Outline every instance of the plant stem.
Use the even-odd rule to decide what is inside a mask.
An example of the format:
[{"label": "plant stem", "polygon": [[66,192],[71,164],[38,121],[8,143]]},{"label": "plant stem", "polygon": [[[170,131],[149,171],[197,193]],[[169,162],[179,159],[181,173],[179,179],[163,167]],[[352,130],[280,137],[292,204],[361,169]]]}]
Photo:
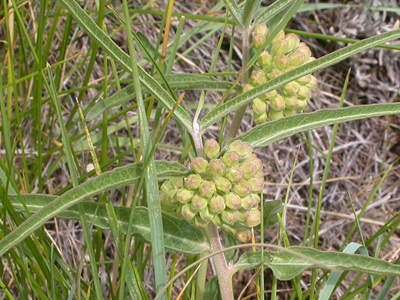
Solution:
[{"label": "plant stem", "polygon": [[[234,117],[227,136],[227,141],[229,141],[234,138],[236,137],[238,131],[244,115],[247,107],[247,105],[244,105],[236,110]],[[245,70],[249,60],[250,42],[250,29],[246,28],[244,32],[242,44],[242,70]],[[248,83],[248,74],[243,74],[241,82],[243,87]]]},{"label": "plant stem", "polygon": [[[222,299],[227,300],[234,300],[233,288],[232,283],[233,267],[228,265],[227,265],[225,257],[223,252],[213,256],[213,259],[217,273],[220,290]],[[223,249],[220,239],[217,226],[213,225],[214,224],[209,224],[205,229],[205,233],[207,237],[211,247],[211,253],[218,251]]]}]

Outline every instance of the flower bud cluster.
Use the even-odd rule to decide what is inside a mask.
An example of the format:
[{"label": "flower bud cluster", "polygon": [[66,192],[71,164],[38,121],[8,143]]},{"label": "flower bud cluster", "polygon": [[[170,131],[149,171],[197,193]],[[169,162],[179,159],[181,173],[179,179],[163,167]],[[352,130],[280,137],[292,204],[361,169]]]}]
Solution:
[{"label": "flower bud cluster", "polygon": [[188,221],[196,226],[201,227],[207,226],[210,222],[233,234],[240,242],[248,242],[251,237],[251,228],[261,224],[261,214],[259,208],[260,198],[259,194],[263,191],[264,177],[261,160],[254,154],[251,146],[247,143],[238,140],[231,143],[227,151],[221,156],[219,145],[215,140],[210,139],[205,142],[203,152],[207,158],[197,157],[192,160],[190,166],[194,173],[185,178],[175,178],[164,182],[161,186],[160,196],[162,208],[166,212]]},{"label": "flower bud cluster", "polygon": [[[310,48],[305,43],[301,42],[298,36],[292,33],[285,35],[284,31],[280,31],[273,40],[270,46],[262,52],[258,59],[256,70],[251,75],[248,83],[244,88],[244,92],[261,85],[281,75],[315,59],[312,55]],[[261,124],[268,120],[276,120],[286,116],[294,115],[298,111],[302,111],[307,107],[307,103],[312,97],[311,90],[315,89],[318,80],[310,74],[284,85],[277,90],[273,90],[262,97],[254,100],[252,104],[254,123]],[[256,49],[261,49],[268,36],[268,28],[264,25],[257,25],[254,29],[252,36],[252,46]]]}]

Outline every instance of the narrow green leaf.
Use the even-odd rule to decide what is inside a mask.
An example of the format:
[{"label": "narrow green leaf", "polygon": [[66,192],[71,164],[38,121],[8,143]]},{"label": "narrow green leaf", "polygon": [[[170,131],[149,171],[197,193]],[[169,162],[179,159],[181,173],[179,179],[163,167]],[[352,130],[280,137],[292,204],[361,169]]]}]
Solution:
[{"label": "narrow green leaf", "polygon": [[[140,43],[137,44],[139,51],[141,56],[149,62],[151,62],[151,58],[148,56],[154,57],[156,52],[155,48],[149,40],[146,35],[141,32],[137,32],[136,34],[139,39],[140,39]],[[144,45],[145,49],[141,46],[142,45]],[[147,54],[148,52],[149,54],[149,55]]]},{"label": "narrow green leaf", "polygon": [[245,29],[246,30],[249,28],[254,15],[254,14],[259,7],[261,0],[253,0],[251,1],[245,1],[245,6],[243,10],[243,13],[242,22]]},{"label": "narrow green leaf", "polygon": [[202,122],[201,128],[203,131],[223,117],[254,99],[263,95],[268,92],[277,88],[282,85],[308,74],[335,64],[362,51],[376,46],[380,44],[400,37],[400,29],[370,38],[361,41],[337,51],[336,51],[284,74],[272,80],[265,84],[255,88],[243,94],[232,99],[208,113],[204,118]]},{"label": "narrow green leaf", "polygon": [[[167,82],[172,89],[183,90],[205,90],[224,91],[228,90],[231,85],[229,82],[222,82],[204,75],[182,74],[176,74],[172,75],[164,75]],[[102,98],[91,108],[86,116],[87,120],[91,120],[99,116],[104,111],[118,105],[121,105],[135,98],[136,97],[133,85],[129,85],[106,99]],[[155,79],[160,84],[165,86],[162,77]],[[241,91],[241,87],[238,87],[233,91],[237,93]],[[142,92],[147,94],[148,90],[145,87]]]},{"label": "narrow green leaf", "polygon": [[[391,275],[400,277],[400,266],[392,264],[388,262],[367,256],[328,251],[320,251],[315,249],[302,247],[288,247],[287,251],[275,252],[264,252],[265,261],[264,265],[272,270],[277,279],[282,280],[290,280],[307,269],[319,268],[327,270],[342,271],[351,271],[365,273],[375,275]],[[243,255],[235,266],[239,270],[246,270],[258,268],[261,264],[260,257],[260,253],[256,252],[248,252]]]},{"label": "narrow green leaf", "polygon": [[[165,245],[170,251],[191,255],[199,254],[209,247],[202,230],[183,220],[179,220],[168,215],[163,214],[163,221]],[[20,200],[22,199],[31,213],[35,213],[58,198],[56,196],[42,195],[20,195],[22,196],[9,195],[8,197],[10,202],[17,211],[25,211],[23,205]],[[95,226],[105,229],[110,229],[109,220],[105,204],[94,203],[90,202],[82,202],[88,221]],[[150,231],[148,213],[148,209],[144,207],[135,207],[135,217],[133,227],[133,235],[143,238],[146,242],[150,242]],[[116,217],[121,233],[125,234],[128,226],[131,208],[125,207],[114,207]],[[74,205],[55,216],[60,219],[67,219],[80,220],[78,208]]]},{"label": "narrow green leaf", "polygon": [[243,24],[241,12],[235,0],[229,0],[229,11],[235,21],[236,25],[240,27],[242,27]]},{"label": "narrow green leaf", "polygon": [[326,109],[315,112],[287,117],[271,122],[266,123],[255,127],[246,133],[236,138],[242,141],[250,143],[255,148],[259,148],[264,147],[274,142],[293,135],[293,134],[334,124],[363,119],[388,115],[400,114],[400,103],[396,103],[392,104],[380,104],[360,106],[351,107],[339,109]]},{"label": "narrow green leaf", "polygon": [[[104,31],[100,29],[90,16],[81,8],[75,0],[60,0],[66,9],[70,12],[73,17],[80,25],[85,32],[96,42],[101,46],[104,51],[118,63],[123,69],[131,74],[132,70],[129,56],[119,47],[111,39]],[[138,65],[139,71],[139,79],[147,89],[149,91],[158,99],[162,102],[164,106],[170,110],[173,108],[176,102],[172,95],[165,90],[158,82]],[[174,115],[180,123],[184,125],[188,131],[191,131],[192,125],[191,119],[188,113],[181,104],[175,111]]]},{"label": "narrow green leaf", "polygon": [[[26,238],[32,233],[46,223],[50,219],[54,217],[68,208],[82,201],[87,198],[108,190],[132,184],[139,179],[143,172],[142,164],[133,164],[126,166],[117,168],[109,172],[104,173],[99,176],[76,187],[67,192],[40,210],[34,215],[29,218],[17,228],[6,236],[0,242],[0,256]],[[157,175],[158,179],[165,179],[173,177],[182,177],[188,174],[189,171],[180,164],[172,162],[158,161],[156,164]]]},{"label": "narrow green leaf", "polygon": [[282,213],[283,205],[282,200],[275,200],[273,201],[268,201],[264,202],[263,206],[264,212],[263,211],[264,223],[264,229],[268,229],[274,226],[278,221],[277,213],[281,214]]},{"label": "narrow green leaf", "polygon": [[283,11],[288,9],[289,8],[293,5],[293,0],[279,0],[264,9],[263,10],[257,17],[254,21],[253,23],[254,25],[266,23],[268,21],[274,16]]}]

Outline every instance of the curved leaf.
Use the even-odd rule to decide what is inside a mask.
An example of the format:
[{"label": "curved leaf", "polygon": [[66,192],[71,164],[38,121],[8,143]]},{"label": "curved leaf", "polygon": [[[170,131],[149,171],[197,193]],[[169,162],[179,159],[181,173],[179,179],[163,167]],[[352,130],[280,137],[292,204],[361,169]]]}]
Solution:
[{"label": "curved leaf", "polygon": [[308,74],[335,64],[362,51],[386,42],[400,37],[400,29],[367,39],[358,42],[352,45],[336,51],[314,61],[308,63],[289,72],[285,73],[278,77],[241,95],[234,98],[213,110],[206,115],[202,121],[201,129],[205,130],[210,126],[226,115],[242,106],[247,104],[252,100],[263,95],[268,92],[277,88],[282,85]]},{"label": "curved leaf", "polygon": [[[302,247],[288,247],[285,252],[264,252],[265,261],[264,265],[272,270],[277,279],[282,280],[289,280],[300,274],[306,269],[319,268],[327,270],[344,271],[351,271],[365,273],[375,275],[391,275],[400,277],[400,266],[392,264],[388,262],[367,256],[328,251],[320,251],[315,249]],[[259,252],[249,252],[242,255],[240,259],[234,266],[239,270],[245,270],[257,268],[261,266],[261,256]]]},{"label": "curved leaf", "polygon": [[[111,57],[122,66],[121,67],[130,74],[132,74],[129,55],[123,51],[104,31],[100,29],[90,16],[81,8],[75,0],[60,0],[63,5],[80,25],[85,32]],[[170,110],[172,110],[176,102],[174,98],[151,76],[138,64],[139,74],[139,79],[143,84],[156,98],[162,102],[164,106]],[[188,113],[181,104],[174,110],[174,115],[180,123],[184,125],[189,132],[192,128],[192,121]]]},{"label": "curved leaf", "polygon": [[246,133],[232,140],[233,141],[237,139],[249,143],[255,148],[265,147],[273,142],[283,139],[297,133],[333,124],[356,120],[395,114],[400,114],[400,103],[395,103],[393,104],[380,104],[360,106],[337,109],[326,109],[315,112],[305,114],[301,114],[266,123],[255,127]]},{"label": "curved leaf", "polygon": [[[3,238],[0,242],[0,257],[12,247],[19,243],[44,224],[50,219],[54,217],[70,207],[82,201],[87,198],[108,190],[132,184],[134,183],[142,176],[143,170],[142,164],[140,163],[117,168],[109,172],[104,173],[95,178],[80,185],[70,190],[41,209],[34,215],[30,217],[17,228]],[[181,177],[187,175],[190,171],[178,163],[170,162],[160,161],[156,163],[157,175],[158,179],[165,179],[173,177]]]},{"label": "curved leaf", "polygon": [[[222,82],[208,76],[187,74],[176,74],[172,75],[164,75],[167,82],[172,89],[185,90],[207,90],[224,91],[228,90],[231,85],[229,82]],[[129,85],[106,99],[101,99],[91,108],[86,116],[87,120],[91,120],[97,117],[105,110],[124,103],[135,98],[135,91],[133,85]],[[159,84],[165,86],[163,79],[160,77],[156,79]],[[147,88],[143,88],[143,94],[148,92]],[[240,87],[233,92],[240,92]]]},{"label": "curved leaf", "polygon": [[[209,247],[202,230],[183,220],[179,220],[168,215],[163,214],[164,241],[166,246],[170,251],[192,255],[199,254]],[[20,202],[22,200],[30,213],[35,213],[58,198],[56,196],[42,195],[23,195],[19,196],[13,195],[8,196],[10,202],[16,211],[25,211],[24,205]],[[82,202],[88,221],[92,224],[103,229],[110,229],[109,220],[105,204],[89,202]],[[146,242],[150,242],[150,228],[148,214],[148,209],[144,207],[135,207],[135,215],[133,227],[133,235],[142,237]],[[121,233],[125,234],[129,221],[131,208],[125,207],[114,207],[116,217]],[[55,216],[60,219],[66,219],[81,220],[77,206],[72,206]]]}]

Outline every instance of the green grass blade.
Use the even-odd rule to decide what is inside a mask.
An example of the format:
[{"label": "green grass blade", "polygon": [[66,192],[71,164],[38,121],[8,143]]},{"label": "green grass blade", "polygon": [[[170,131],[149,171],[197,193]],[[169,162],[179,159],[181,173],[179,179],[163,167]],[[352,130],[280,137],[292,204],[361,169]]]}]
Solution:
[{"label": "green grass blade", "polygon": [[298,68],[284,74],[272,80],[265,84],[255,88],[231,100],[208,113],[204,118],[201,125],[201,129],[205,130],[210,126],[226,115],[242,106],[272,90],[277,88],[282,85],[308,74],[335,64],[362,51],[386,42],[400,37],[400,30],[394,30],[394,31],[386,33],[367,39],[361,41],[355,44],[329,54],[312,62],[306,64]]},{"label": "green grass blade", "polygon": [[259,148],[264,147],[274,142],[293,135],[293,134],[334,124],[363,119],[388,115],[400,114],[400,103],[395,103],[393,104],[381,104],[351,107],[339,109],[326,109],[315,112],[288,117],[275,121],[266,123],[255,127],[246,133],[235,139],[250,143],[255,148]]},{"label": "green grass blade", "polygon": [[280,0],[275,2],[266,8],[262,10],[262,11],[253,22],[254,25],[266,23],[268,21],[273,17],[279,13],[288,9],[293,5],[293,0]]}]

